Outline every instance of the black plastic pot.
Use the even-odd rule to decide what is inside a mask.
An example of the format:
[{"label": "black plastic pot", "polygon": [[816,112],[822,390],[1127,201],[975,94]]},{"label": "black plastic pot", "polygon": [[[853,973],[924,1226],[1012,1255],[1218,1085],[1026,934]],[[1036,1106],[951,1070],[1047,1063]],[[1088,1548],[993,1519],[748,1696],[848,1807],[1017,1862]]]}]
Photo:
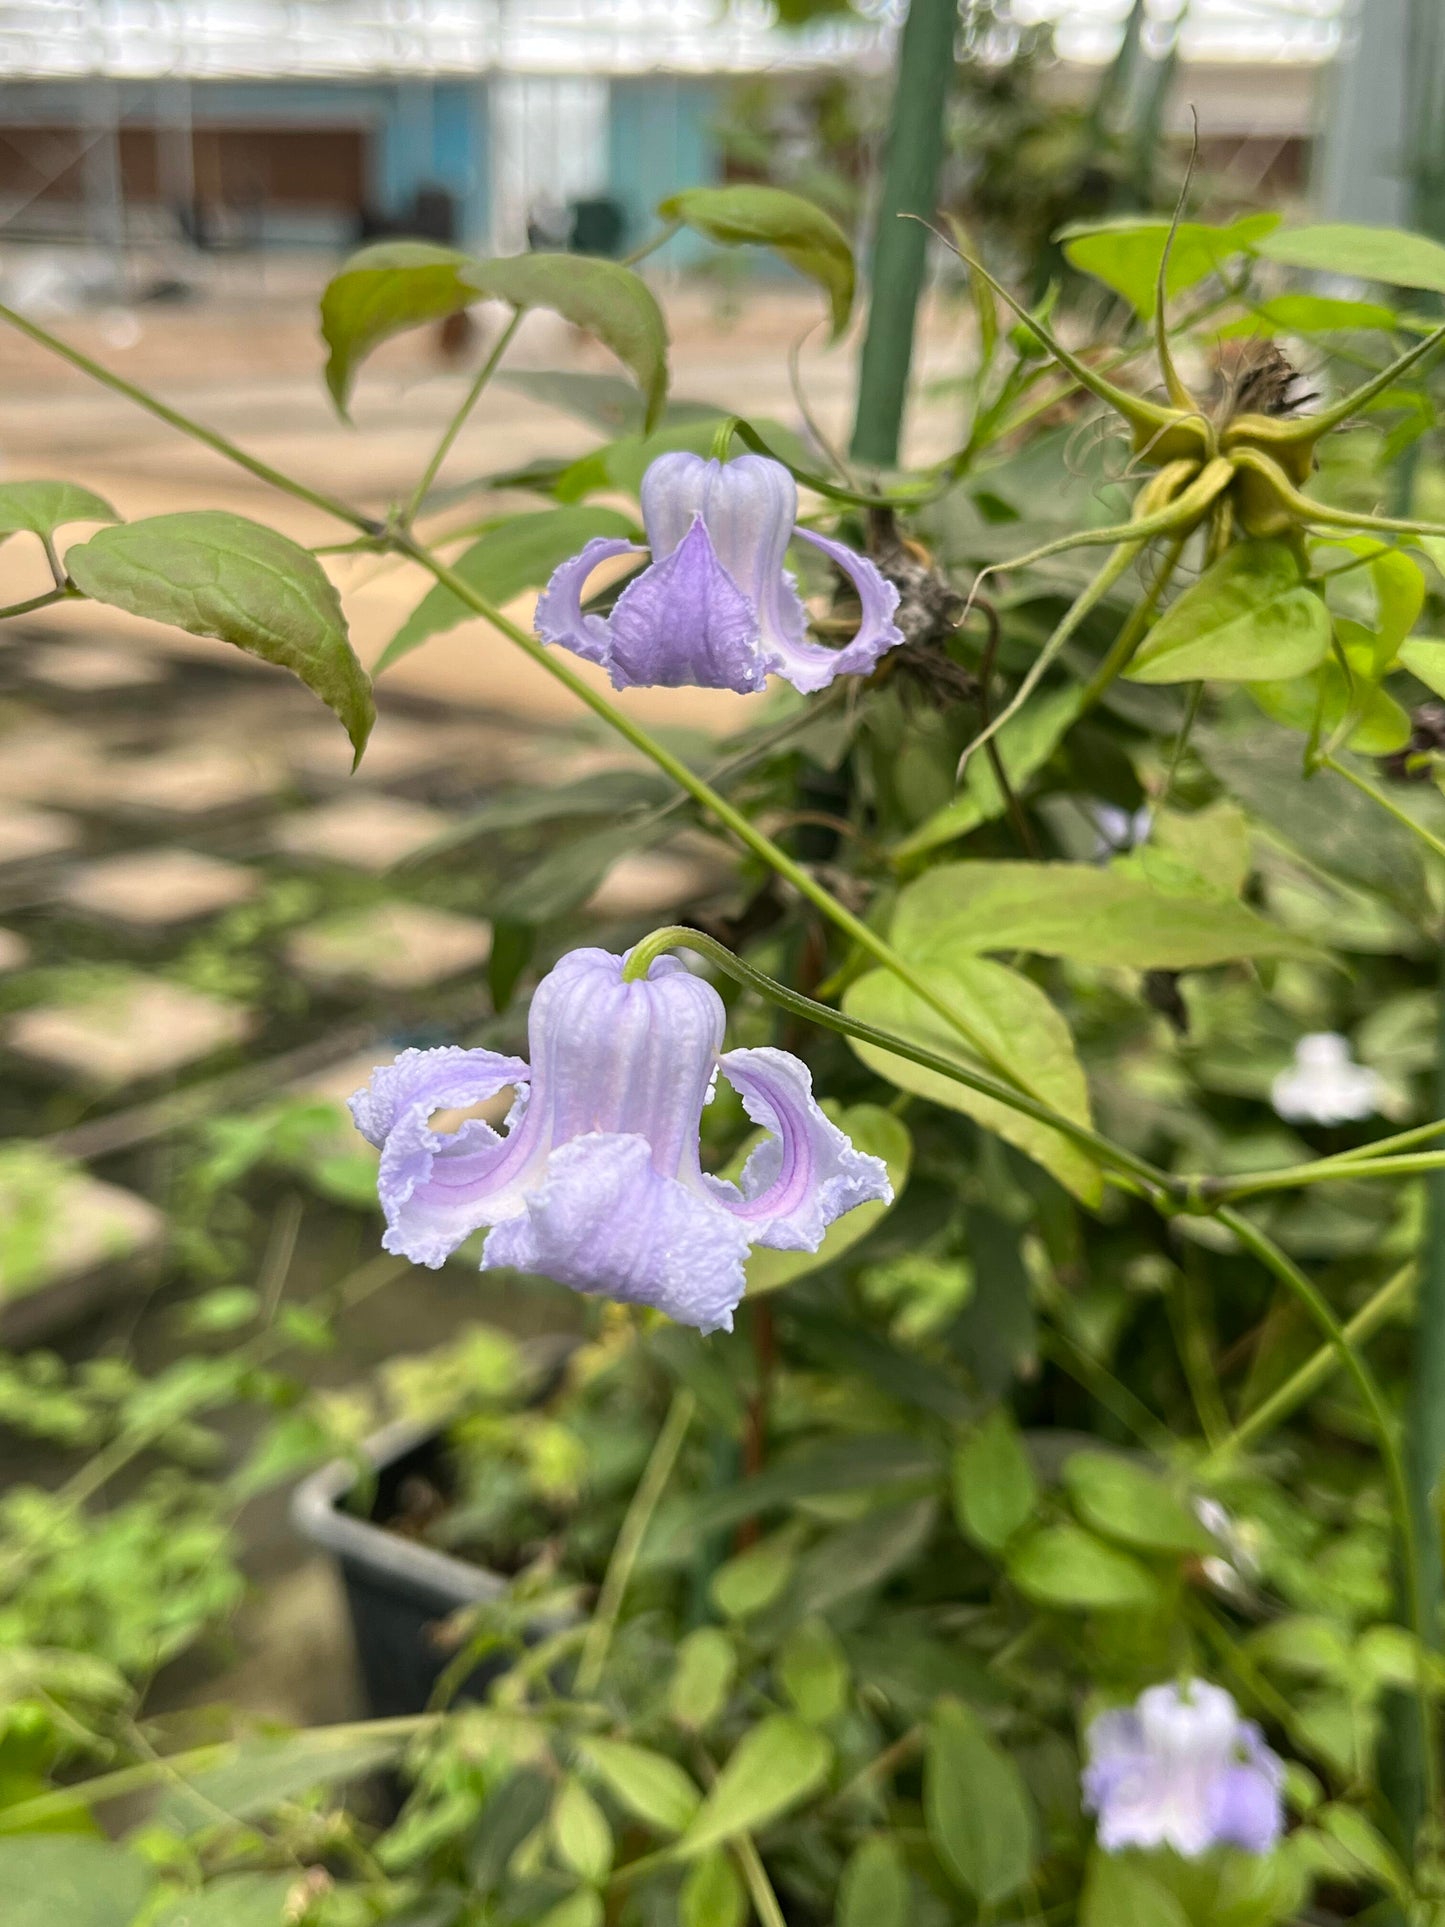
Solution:
[{"label": "black plastic pot", "polygon": [[[371,1518],[343,1509],[358,1482],[355,1465],[341,1460],[305,1479],[292,1498],[292,1521],[301,1536],[335,1556],[342,1576],[366,1697],[374,1717],[406,1716],[426,1710],[440,1676],[453,1657],[439,1636],[442,1623],[460,1608],[496,1600],[508,1584],[503,1576],[399,1535],[373,1521],[395,1516],[404,1482],[417,1476],[445,1489],[444,1428],[397,1424],[378,1432],[363,1448],[376,1476]],[[482,1662],[461,1688],[458,1697],[477,1697],[506,1666],[505,1658]]]}]

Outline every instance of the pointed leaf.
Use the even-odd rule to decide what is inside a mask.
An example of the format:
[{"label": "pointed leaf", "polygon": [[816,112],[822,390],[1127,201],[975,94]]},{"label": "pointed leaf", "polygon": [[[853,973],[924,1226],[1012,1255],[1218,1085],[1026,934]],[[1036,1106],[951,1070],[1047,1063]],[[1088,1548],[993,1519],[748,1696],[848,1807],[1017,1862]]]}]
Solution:
[{"label": "pointed leaf", "polygon": [[200,636],[215,637],[294,674],[339,716],[360,758],[375,718],[369,679],[352,650],[339,596],[315,557],[282,534],[227,511],[177,512],[103,530],[66,553],[66,567],[79,589],[96,600]]},{"label": "pointed leaf", "polygon": [[640,1820],[669,1835],[684,1830],[701,1804],[701,1795],[686,1771],[669,1757],[646,1748],[619,1741],[597,1738],[584,1741],[580,1754],[614,1796]]},{"label": "pointed leaf", "polygon": [[[529,588],[543,588],[554,569],[574,555],[594,536],[634,537],[637,529],[629,517],[601,505],[566,505],[500,519],[484,531],[452,565],[455,572],[493,604],[502,605]],[[441,582],[432,587],[385,648],[373,669],[376,676],[428,639],[478,617],[473,610]]]},{"label": "pointed leaf", "polygon": [[1168,1553],[1206,1555],[1215,1549],[1213,1541],[1192,1511],[1161,1478],[1117,1455],[1086,1450],[1071,1456],[1063,1466],[1063,1480],[1081,1520],[1099,1532],[1145,1550]]},{"label": "pointed leaf", "polygon": [[1011,1757],[993,1742],[974,1713],[958,1701],[946,1700],[939,1704],[930,1727],[925,1765],[924,1805],[931,1845],[948,1873],[981,1906],[990,1908],[1017,1891],[1028,1879],[1038,1855],[1036,1820],[1022,1778]]},{"label": "pointed leaf", "polygon": [[[1067,226],[1059,237],[1070,264],[1101,281],[1128,300],[1145,320],[1154,317],[1158,271],[1172,227],[1168,219],[1141,220],[1136,216],[1122,216],[1113,221]],[[1279,225],[1280,216],[1272,212],[1244,215],[1222,225],[1183,221],[1174,228],[1166,280],[1166,296],[1171,297],[1196,285],[1243,252],[1252,251]]]},{"label": "pointed leaf", "polygon": [[[994,742],[1011,787],[1017,794],[1050,759],[1078,714],[1082,691],[1077,686],[1043,692],[1000,728]],[[892,851],[893,860],[899,864],[966,835],[978,826],[1002,816],[1007,806],[988,756],[972,756],[966,767],[963,786],[955,797],[902,840]]]},{"label": "pointed leaf", "polygon": [[611,1828],[599,1805],[578,1779],[570,1777],[564,1781],[552,1806],[550,1825],[554,1847],[562,1864],[582,1879],[594,1885],[602,1884],[610,1872],[614,1855],[614,1846]]},{"label": "pointed leaf", "polygon": [[989,1551],[997,1551],[1030,1519],[1038,1503],[1038,1483],[1013,1421],[1006,1409],[999,1408],[958,1448],[953,1461],[954,1510],[961,1530],[975,1543]]},{"label": "pointed leaf", "polygon": [[746,1892],[730,1855],[720,1846],[704,1854],[689,1871],[679,1894],[679,1927],[744,1927],[750,1916]]},{"label": "pointed leaf", "polygon": [[70,523],[85,522],[117,523],[121,518],[104,499],[85,488],[63,481],[40,480],[0,484],[0,542],[16,532],[29,532],[48,538],[60,527]]},{"label": "pointed leaf", "polygon": [[826,1779],[832,1763],[832,1747],[818,1732],[793,1715],[770,1715],[745,1733],[721,1771],[704,1804],[675,1851],[690,1859],[741,1833],[760,1831],[819,1788]]},{"label": "pointed leaf", "polygon": [[1380,304],[1302,293],[1287,293],[1260,303],[1245,316],[1217,330],[1220,339],[1285,335],[1308,336],[1320,334],[1369,330],[1394,331],[1400,320],[1393,310]]},{"label": "pointed leaf", "polygon": [[472,258],[460,251],[421,241],[398,240],[377,243],[355,253],[325,287],[320,303],[321,333],[330,353],[325,378],[339,412],[345,417],[357,368],[375,347],[395,335],[462,310],[480,298],[475,288],[460,277]]},{"label": "pointed leaf", "polygon": [[[1019,973],[976,957],[961,956],[949,962],[918,962],[914,967],[932,990],[960,1011],[1029,1089],[1058,1112],[1082,1125],[1090,1122],[1087,1086],[1066,1022],[1040,989]],[[865,1064],[897,1087],[971,1117],[1038,1161],[1084,1202],[1097,1202],[1102,1181],[1093,1160],[1071,1141],[1014,1108],[872,1044],[852,1040],[852,1048]],[[973,1070],[984,1068],[952,1027],[890,972],[880,969],[861,977],[845,993],[844,1008],[848,1015],[896,1034]],[[1021,865],[1037,875],[1040,865]]]},{"label": "pointed leaf", "polygon": [[1041,1606],[1080,1610],[1141,1610],[1157,1605],[1159,1595],[1153,1576],[1139,1560],[1110,1546],[1083,1529],[1069,1524],[1040,1529],[1012,1549],[1006,1562],[1009,1575],[1019,1589]]},{"label": "pointed leaf", "polygon": [[851,246],[839,225],[817,205],[785,190],[755,183],[716,187],[694,187],[673,195],[658,204],[659,216],[683,223],[723,246],[752,244],[770,247],[827,292],[835,340],[848,324],[855,292],[855,270]]},{"label": "pointed leaf", "polygon": [[910,1912],[910,1880],[902,1852],[894,1841],[881,1835],[865,1840],[854,1852],[844,1867],[840,1882],[835,1927],[908,1927]]},{"label": "pointed leaf", "polygon": [[1323,223],[1278,231],[1258,244],[1256,251],[1272,260],[1293,267],[1390,285],[1445,292],[1445,246],[1424,236],[1390,228],[1338,223]]},{"label": "pointed leaf", "polygon": [[1248,541],[1234,544],[1170,606],[1146,637],[1126,674],[1133,681],[1156,683],[1207,680],[1249,682],[1286,679],[1315,669],[1329,653],[1330,617],[1321,595],[1305,581],[1297,555],[1280,541]]},{"label": "pointed leaf", "polygon": [[547,308],[604,343],[630,371],[645,401],[644,426],[650,429],[659,418],[666,398],[668,379],[668,337],[663,313],[647,284],[631,269],[601,258],[555,253],[531,253],[512,257],[469,261],[460,278],[480,296],[508,301],[517,309]]}]

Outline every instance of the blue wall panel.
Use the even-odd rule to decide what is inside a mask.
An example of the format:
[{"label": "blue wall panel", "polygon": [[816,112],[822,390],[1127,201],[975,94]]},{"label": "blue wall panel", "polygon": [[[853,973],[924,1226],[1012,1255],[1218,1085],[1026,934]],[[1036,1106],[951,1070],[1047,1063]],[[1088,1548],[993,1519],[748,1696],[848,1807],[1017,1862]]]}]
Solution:
[{"label": "blue wall panel", "polygon": [[[654,76],[612,80],[609,137],[609,190],[621,203],[627,220],[626,247],[642,241],[655,225],[653,210],[662,197],[683,187],[715,183],[720,174],[720,151],[713,123],[718,110],[718,89],[711,81]],[[707,244],[692,234],[680,234],[657,258],[678,265],[707,253]]]}]

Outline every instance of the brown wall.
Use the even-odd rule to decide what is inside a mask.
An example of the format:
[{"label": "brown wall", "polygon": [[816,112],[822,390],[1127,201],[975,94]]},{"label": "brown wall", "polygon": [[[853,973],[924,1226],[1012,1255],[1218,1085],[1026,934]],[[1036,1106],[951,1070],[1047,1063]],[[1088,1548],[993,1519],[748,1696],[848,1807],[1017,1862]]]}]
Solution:
[{"label": "brown wall", "polygon": [[[240,126],[194,129],[193,164],[197,197],[204,203],[226,206],[280,205],[359,209],[365,197],[367,135],[361,129],[303,129]],[[75,202],[84,196],[84,148],[94,132],[73,127],[33,125],[0,127],[0,197]],[[160,198],[159,135],[151,126],[122,127],[119,138],[123,192],[128,201],[151,204]]]}]

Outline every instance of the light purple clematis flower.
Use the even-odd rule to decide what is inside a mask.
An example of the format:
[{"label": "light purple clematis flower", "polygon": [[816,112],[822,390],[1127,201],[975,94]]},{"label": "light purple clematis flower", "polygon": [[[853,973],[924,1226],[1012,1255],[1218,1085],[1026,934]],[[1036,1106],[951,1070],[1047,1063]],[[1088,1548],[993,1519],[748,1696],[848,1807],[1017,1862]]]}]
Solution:
[{"label": "light purple clematis flower", "polygon": [[1162,1684],[1144,1691],[1133,1708],[1107,1712],[1092,1720],[1086,1738],[1088,1759],[1083,1778],[1084,1804],[1097,1815],[1099,1844],[1105,1851],[1166,1846],[1192,1860],[1214,1846],[1233,1846],[1258,1855],[1269,1851],[1281,1835],[1283,1763],[1268,1747],[1257,1724],[1241,1718],[1232,1696],[1223,1688],[1193,1679],[1183,1687]]},{"label": "light purple clematis flower", "polygon": [[[529,1012],[529,1063],[482,1049],[407,1050],[349,1101],[358,1128],[380,1150],[379,1195],[387,1221],[384,1248],[435,1268],[475,1230],[490,1225],[481,1268],[508,1266],[544,1275],[579,1291],[649,1305],[701,1330],[730,1329],[750,1245],[815,1251],[829,1223],[862,1202],[893,1196],[883,1162],[858,1151],[816,1106],[806,1065],[773,1047],[721,1052],[725,1012],[717,992],[671,956],[654,960],[644,980],[623,981],[621,957],[594,948],[567,954],[538,986]],[[750,1119],[772,1133],[750,1156],[736,1186],[701,1172],[698,1125],[718,1070],[740,1095]],[[432,1129],[431,1116],[440,1109],[475,1105],[511,1086],[521,1088],[501,1135],[477,1118],[446,1134]]]},{"label": "light purple clematis flower", "polygon": [[[621,555],[646,553],[624,539],[597,537],[555,571],[536,609],[539,636],[607,669],[614,687],[696,685],[750,692],[762,689],[768,672],[778,674],[806,694],[822,689],[841,674],[865,675],[904,637],[892,619],[900,596],[869,559],[824,536],[796,527],[797,490],[789,470],[775,461],[749,453],[725,464],[682,451],[657,457],[643,478],[639,497],[653,563],[623,590],[610,617],[584,613],[581,604],[588,577],[601,563]],[[806,639],[807,616],[783,560],[794,534],[828,556],[856,588],[861,604],[860,626],[851,640],[836,650]]]}]

